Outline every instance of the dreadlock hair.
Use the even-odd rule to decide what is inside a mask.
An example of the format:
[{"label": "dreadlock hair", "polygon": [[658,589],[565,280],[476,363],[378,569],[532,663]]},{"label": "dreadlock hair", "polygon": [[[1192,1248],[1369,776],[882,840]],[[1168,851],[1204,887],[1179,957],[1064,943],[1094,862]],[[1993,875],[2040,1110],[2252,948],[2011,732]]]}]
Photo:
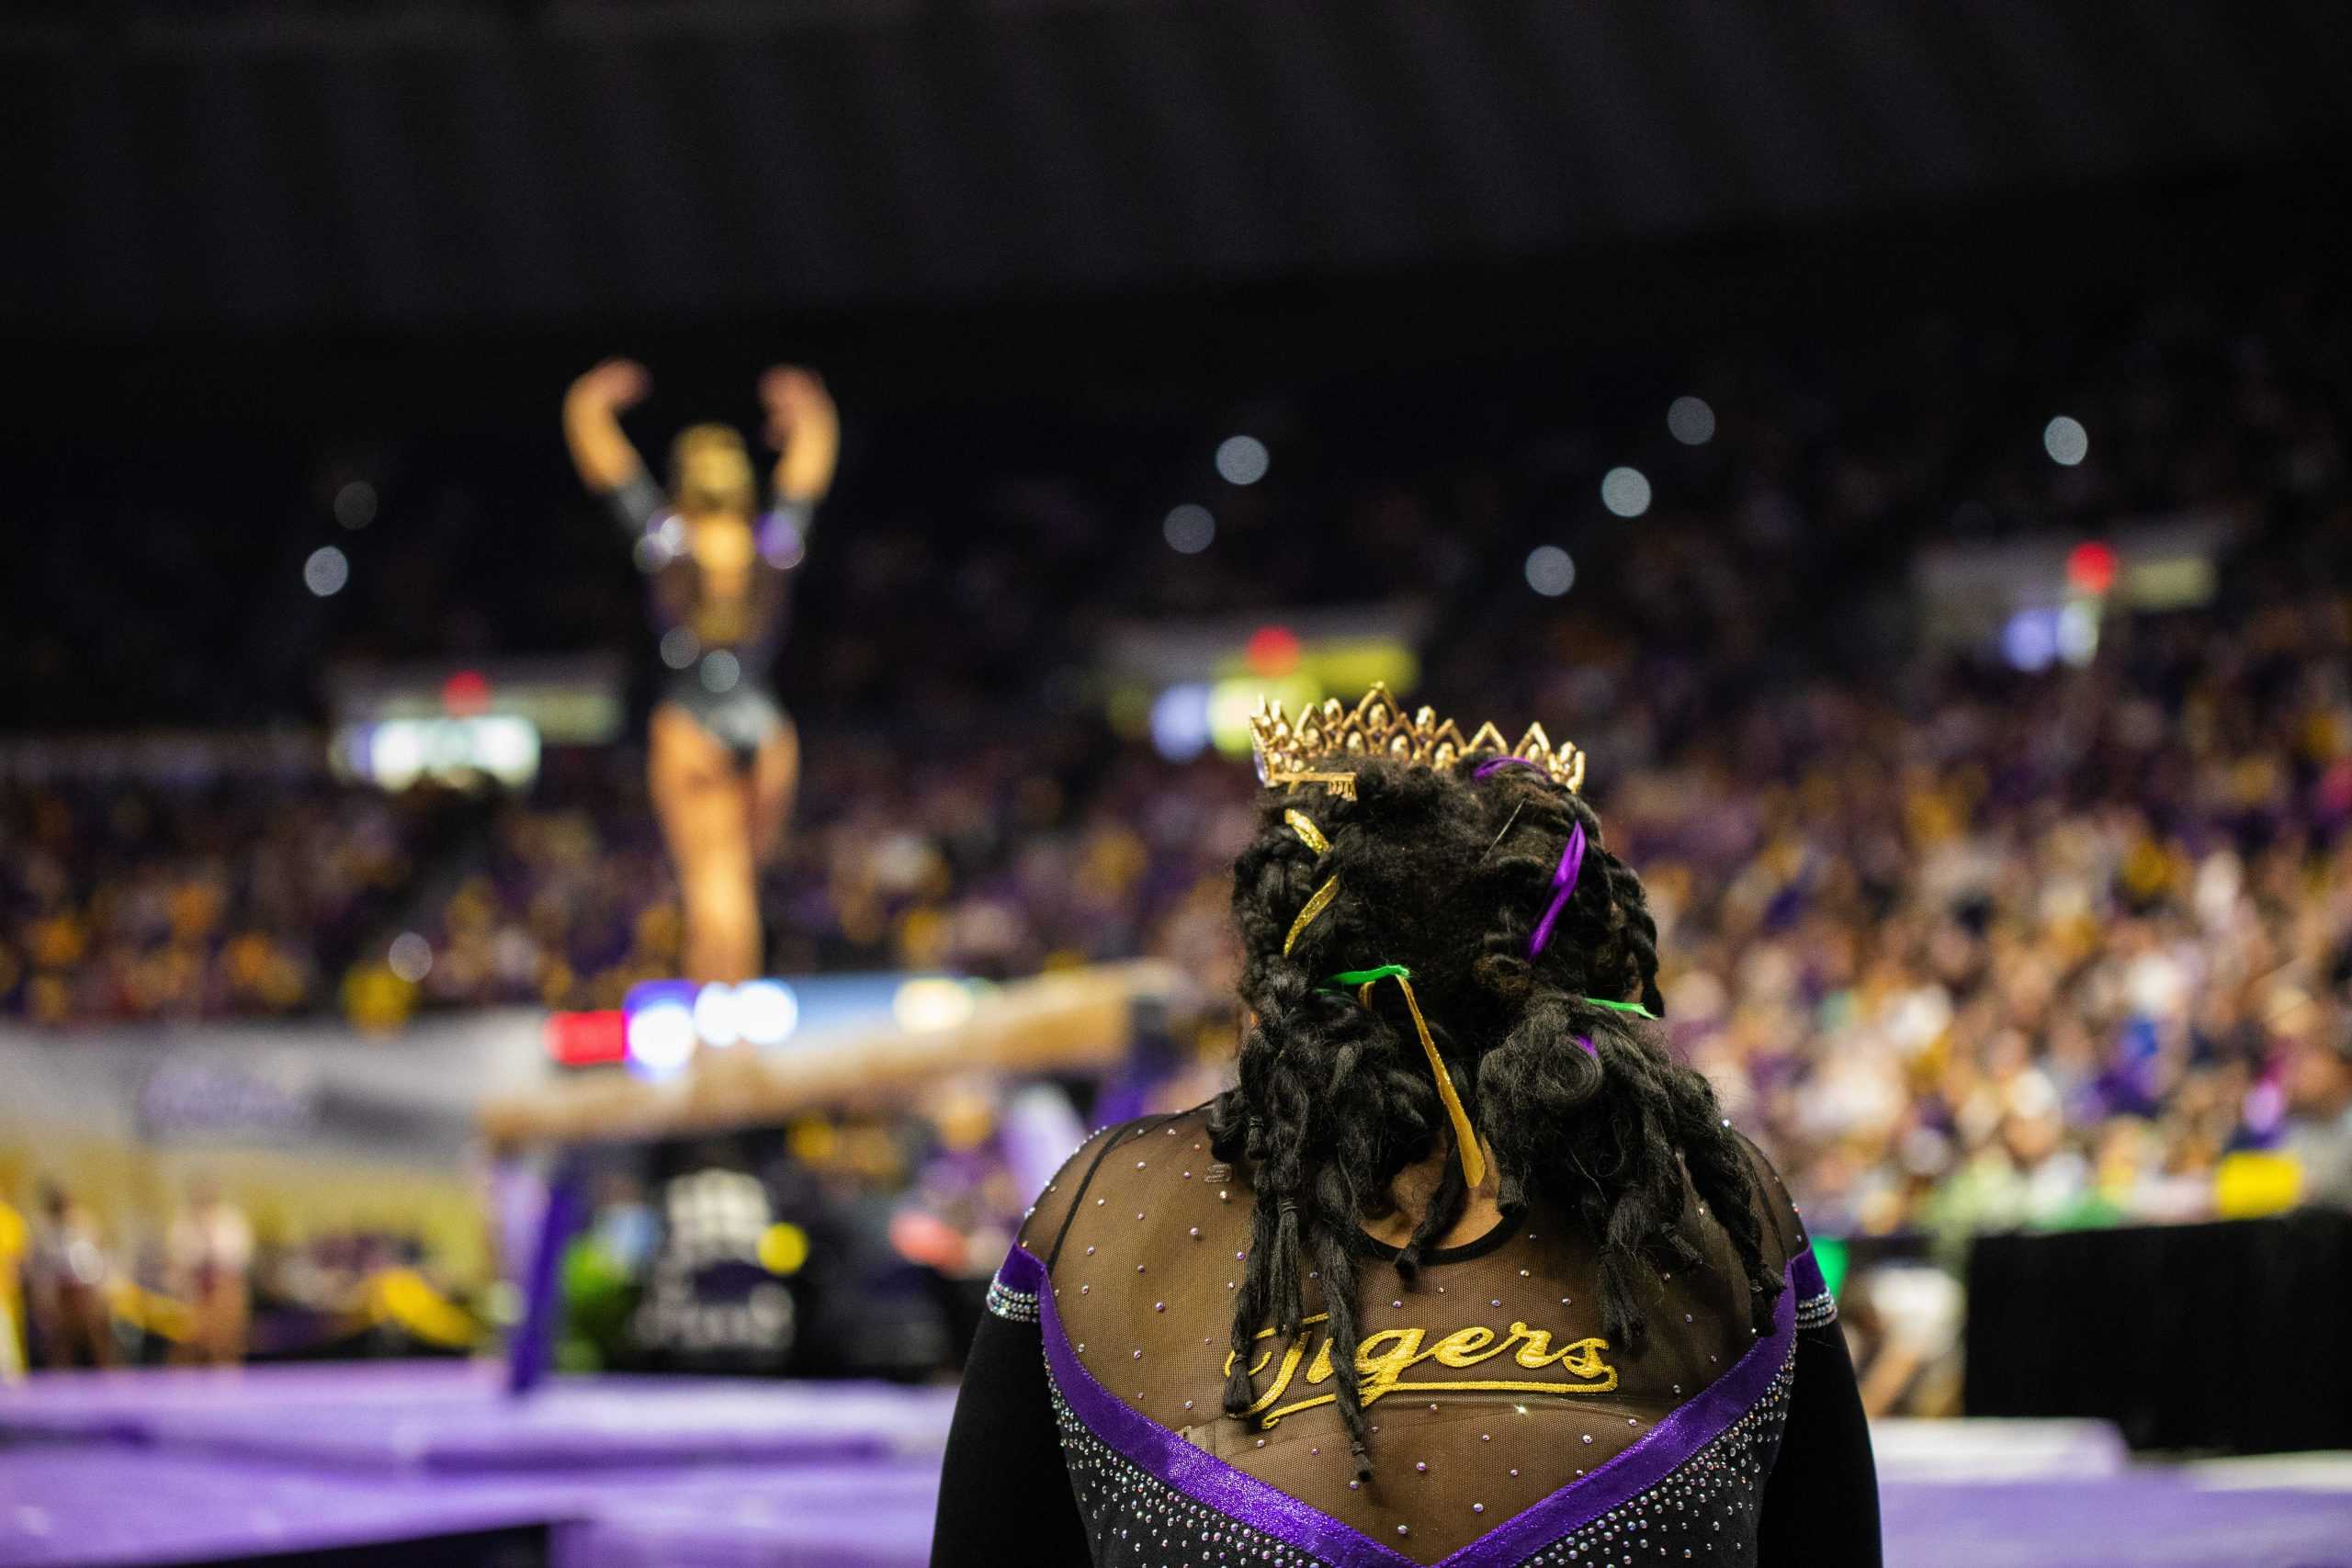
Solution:
[{"label": "dreadlock hair", "polygon": [[[1702,1259],[1683,1230],[1686,1182],[1713,1209],[1747,1278],[1754,1325],[1767,1331],[1781,1281],[1767,1271],[1750,1166],[1702,1077],[1669,1057],[1654,1027],[1589,999],[1634,998],[1661,1014],[1655,926],[1637,876],[1606,849],[1591,807],[1534,767],[1504,766],[1475,778],[1483,752],[1443,771],[1376,758],[1352,762],[1354,799],[1325,792],[1269,797],[1256,834],[1236,862],[1233,909],[1246,955],[1239,995],[1255,1018],[1239,1052],[1238,1084],[1213,1103],[1208,1130],[1218,1159],[1249,1161],[1255,1192],[1245,1279],[1237,1293],[1225,1411],[1238,1417],[1255,1402],[1250,1356],[1263,1327],[1290,1343],[1302,1328],[1302,1269],[1319,1275],[1340,1414],[1361,1476],[1372,1473],[1353,1347],[1359,1343],[1358,1266],[1364,1223],[1394,1213],[1393,1181],[1405,1168],[1452,1146],[1450,1126],[1416,1035],[1393,996],[1326,988],[1332,973],[1399,963],[1408,967],[1431,1035],[1492,1151],[1505,1209],[1539,1196],[1582,1221],[1598,1243],[1602,1326],[1610,1341],[1637,1351],[1646,1337],[1645,1306],[1661,1293],[1660,1266],[1696,1268]],[[1458,1161],[1453,1161],[1396,1265],[1409,1278],[1426,1247],[1459,1218],[1467,1196]],[[1572,827],[1582,825],[1589,843],[1577,885],[1543,952],[1527,953]],[[1282,945],[1310,896],[1335,876],[1339,892],[1284,955]],[[1305,808],[1329,844],[1319,855],[1283,820],[1285,808]]]}]

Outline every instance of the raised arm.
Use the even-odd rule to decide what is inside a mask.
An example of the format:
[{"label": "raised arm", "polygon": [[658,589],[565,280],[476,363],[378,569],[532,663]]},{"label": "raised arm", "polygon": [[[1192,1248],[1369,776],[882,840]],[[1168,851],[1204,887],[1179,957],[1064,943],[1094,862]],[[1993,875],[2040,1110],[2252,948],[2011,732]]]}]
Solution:
[{"label": "raised arm", "polygon": [[650,381],[642,367],[625,358],[604,361],[580,377],[569,389],[563,405],[564,432],[575,467],[586,487],[600,495],[616,492],[645,473],[643,462],[619,425],[618,413],[644,398]]},{"label": "raised arm", "polygon": [[820,377],[803,367],[778,366],[762,376],[759,390],[767,412],[766,440],[778,454],[772,479],[776,500],[786,504],[812,506],[829,491],[836,465],[839,446],[839,415]]}]

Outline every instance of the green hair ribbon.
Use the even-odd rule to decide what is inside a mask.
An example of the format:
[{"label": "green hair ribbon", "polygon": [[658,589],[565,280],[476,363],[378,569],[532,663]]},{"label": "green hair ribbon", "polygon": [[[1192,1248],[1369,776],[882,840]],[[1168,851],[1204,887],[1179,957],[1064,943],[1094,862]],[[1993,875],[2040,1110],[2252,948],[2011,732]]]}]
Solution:
[{"label": "green hair ribbon", "polygon": [[1577,999],[1590,1005],[1654,1021],[1658,1017],[1642,1004],[1591,997],[1581,997]]}]

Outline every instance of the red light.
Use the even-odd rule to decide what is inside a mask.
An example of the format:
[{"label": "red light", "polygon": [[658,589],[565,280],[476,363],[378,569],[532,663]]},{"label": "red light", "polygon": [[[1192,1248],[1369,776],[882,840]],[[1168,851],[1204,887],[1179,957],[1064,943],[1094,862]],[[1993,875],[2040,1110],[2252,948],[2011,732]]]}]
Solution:
[{"label": "red light", "polygon": [[2104,542],[2087,541],[2075,546],[2066,557],[2065,570],[2068,585],[2077,592],[2092,595],[2104,595],[2112,585],[2116,570],[2116,560],[2114,549]]},{"label": "red light", "polygon": [[1296,668],[1301,657],[1301,644],[1297,637],[1283,626],[1267,626],[1251,634],[1246,647],[1246,659],[1252,672],[1262,677],[1284,675]]},{"label": "red light", "polygon": [[491,689],[486,677],[477,671],[462,671],[450,675],[445,682],[441,694],[445,711],[454,716],[473,716],[486,711],[490,704]]},{"label": "red light", "polygon": [[945,1271],[961,1268],[966,1260],[967,1244],[964,1236],[944,1221],[925,1212],[910,1208],[896,1212],[888,1224],[888,1236],[895,1251],[910,1261]]},{"label": "red light", "polygon": [[555,1013],[548,1019],[544,1037],[548,1055],[560,1066],[576,1067],[622,1063],[627,1055],[626,1014],[616,1010]]}]

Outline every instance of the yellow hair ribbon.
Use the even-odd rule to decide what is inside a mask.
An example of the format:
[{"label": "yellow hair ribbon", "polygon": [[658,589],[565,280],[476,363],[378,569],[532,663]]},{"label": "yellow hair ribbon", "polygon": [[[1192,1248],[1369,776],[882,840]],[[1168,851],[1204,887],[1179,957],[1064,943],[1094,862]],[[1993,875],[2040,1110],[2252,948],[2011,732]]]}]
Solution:
[{"label": "yellow hair ribbon", "polygon": [[1468,1187],[1474,1190],[1482,1184],[1486,1173],[1482,1148],[1466,1110],[1426,1023],[1410,982],[1409,972],[1404,965],[1390,964],[1371,970],[1345,973],[1332,976],[1334,983],[1358,985],[1359,1003],[1369,1008],[1372,987],[1382,978],[1395,978],[1402,990],[1433,1077],[1434,1083],[1453,1129],[1458,1157]]},{"label": "yellow hair ribbon", "polygon": [[1298,914],[1287,934],[1283,948],[1283,956],[1289,956],[1297,940],[1309,924],[1327,908],[1336,897],[1338,890],[1338,877],[1329,879],[1313,894]]},{"label": "yellow hair ribbon", "polygon": [[1313,852],[1319,856],[1329,852],[1330,845],[1315,823],[1297,809],[1285,809],[1284,821]]}]

